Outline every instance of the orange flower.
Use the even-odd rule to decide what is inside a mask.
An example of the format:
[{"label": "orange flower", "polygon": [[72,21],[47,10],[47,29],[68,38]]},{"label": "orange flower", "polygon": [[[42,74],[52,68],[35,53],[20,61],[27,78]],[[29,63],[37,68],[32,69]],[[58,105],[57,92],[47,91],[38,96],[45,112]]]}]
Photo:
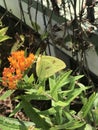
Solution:
[{"label": "orange flower", "polygon": [[31,54],[26,58],[25,63],[25,67],[26,69],[31,66],[31,65],[34,60],[34,56],[35,55]]},{"label": "orange flower", "polygon": [[25,51],[16,51],[18,52],[13,52],[12,54],[8,59],[10,63],[10,66],[14,66],[15,69],[20,69],[22,71],[26,70],[29,66],[30,68],[31,63],[32,64],[34,60],[34,56],[35,55],[31,54],[27,57],[25,57],[24,52]]},{"label": "orange flower", "polygon": [[17,84],[20,79],[21,81],[21,79],[23,76],[24,71],[30,67],[33,62],[35,57],[33,56],[35,55],[31,54],[27,57],[25,57],[24,51],[16,51],[18,52],[13,52],[9,58],[8,56],[8,59],[10,63],[10,67],[8,68],[4,68],[3,73],[2,80],[3,80],[2,84],[5,86],[8,86],[9,89],[15,89],[17,88]]}]

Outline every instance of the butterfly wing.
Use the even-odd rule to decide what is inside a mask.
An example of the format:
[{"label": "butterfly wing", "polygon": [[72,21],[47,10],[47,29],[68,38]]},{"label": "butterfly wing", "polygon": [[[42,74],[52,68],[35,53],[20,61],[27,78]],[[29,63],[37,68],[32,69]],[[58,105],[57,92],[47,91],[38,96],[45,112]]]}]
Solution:
[{"label": "butterfly wing", "polygon": [[61,60],[55,57],[49,56],[42,56],[38,57],[36,68],[37,76],[41,79],[47,78],[53,75],[57,72],[65,68],[66,66],[66,64]]}]

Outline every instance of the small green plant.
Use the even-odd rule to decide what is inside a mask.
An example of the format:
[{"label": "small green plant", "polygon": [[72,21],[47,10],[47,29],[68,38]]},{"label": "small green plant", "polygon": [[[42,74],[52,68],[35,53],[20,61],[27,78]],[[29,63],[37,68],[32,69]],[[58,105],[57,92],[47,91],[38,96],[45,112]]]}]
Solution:
[{"label": "small green plant", "polygon": [[[2,116],[1,117],[2,113],[0,113],[0,129],[5,130],[94,130],[98,129],[98,93],[92,93],[88,98],[86,91],[89,91],[90,86],[86,86],[79,82],[83,75],[72,76],[72,71],[63,70],[66,66],[64,62],[59,59],[55,57],[43,55],[38,55],[28,54],[24,51],[16,51],[24,44],[24,39],[23,35],[19,35],[21,40],[18,39],[11,49],[11,55],[8,59],[9,63],[9,67],[7,68],[5,67],[2,73],[2,77],[0,78],[0,82],[3,88],[6,88],[6,92],[0,96],[0,101],[4,101],[9,97],[18,105],[15,105],[12,112],[6,117]],[[84,51],[85,44],[81,44],[81,46],[76,46],[80,43],[79,39],[83,43],[85,37],[80,37],[86,33],[81,30],[75,33],[74,41],[76,41],[73,49],[77,55],[80,48]],[[10,38],[6,33],[8,28],[6,27],[1,29],[0,30],[0,46],[6,40]],[[21,111],[24,112],[29,121],[19,120],[20,119],[15,119],[14,115]],[[45,102],[50,102],[48,108],[41,110],[39,106],[35,106],[32,101],[40,102],[44,102],[44,105],[46,105]],[[40,26],[31,21],[33,29],[37,32],[40,30]],[[46,40],[49,34],[46,32],[41,35],[41,40]],[[65,38],[65,40],[71,41],[71,37],[69,36]],[[77,36],[79,37],[77,42]],[[77,108],[77,104],[78,106],[80,108]]]},{"label": "small green plant", "polygon": [[[17,51],[12,53],[10,57],[8,59],[10,63],[10,64],[9,68],[5,68],[3,72],[3,76],[1,81],[3,85],[3,86],[8,87],[8,89],[0,98],[0,100],[4,100],[8,97],[12,95],[14,101],[18,100],[18,103],[10,114],[9,117],[4,117],[0,116],[0,128],[2,128],[2,130],[7,130],[11,129],[18,130],[25,130],[39,129],[44,130],[48,129],[53,130],[70,130],[83,129],[88,130],[89,128],[94,129],[98,127],[98,123],[97,122],[98,118],[96,114],[98,107],[96,94],[94,93],[87,99],[85,95],[86,90],[90,88],[85,86],[81,83],[78,81],[84,76],[82,75],[76,76],[72,76],[71,74],[72,70],[68,71],[63,70],[66,66],[64,62],[61,60],[57,58],[51,56],[41,55],[37,56],[32,54],[26,55],[24,51]],[[33,100],[40,101],[47,101],[51,102],[50,106],[46,109],[42,110],[37,107],[35,107],[32,101],[35,101]],[[24,111],[27,117],[29,118],[30,122],[19,121],[15,119],[16,120],[13,120],[13,116],[20,111]],[[71,107],[76,105],[79,100],[81,107],[79,110],[73,109]],[[15,95],[15,94],[16,91],[20,91],[22,93]],[[96,126],[91,124],[96,122]],[[36,73],[33,72],[33,70],[36,70]],[[95,118],[92,118],[94,114]],[[92,108],[94,107],[95,109]]]}]

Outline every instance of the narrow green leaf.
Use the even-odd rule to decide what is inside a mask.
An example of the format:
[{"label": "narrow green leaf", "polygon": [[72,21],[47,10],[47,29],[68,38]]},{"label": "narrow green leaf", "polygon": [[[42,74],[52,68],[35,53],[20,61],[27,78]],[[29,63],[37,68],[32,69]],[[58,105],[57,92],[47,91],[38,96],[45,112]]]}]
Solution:
[{"label": "narrow green leaf", "polygon": [[79,115],[83,116],[81,117],[84,118],[85,118],[88,113],[92,108],[92,106],[96,97],[96,94],[94,92],[89,98],[86,103],[87,104],[84,104],[82,108],[78,114]]},{"label": "narrow green leaf", "polygon": [[0,34],[0,42],[2,42],[6,40],[10,39],[10,37],[6,35],[2,36]]},{"label": "narrow green leaf", "polygon": [[84,124],[85,126],[85,122],[73,120],[71,121],[69,121],[69,122],[62,125],[55,125],[54,129],[55,129],[62,130],[60,129],[69,130],[74,130],[83,126]]},{"label": "narrow green leaf", "polygon": [[75,81],[72,80],[70,83],[70,84],[67,90],[59,92],[62,93],[63,98],[64,97],[70,94],[74,89],[75,85]]},{"label": "narrow green leaf", "polygon": [[97,108],[92,111],[94,119],[94,121],[97,127],[98,125],[98,108]]},{"label": "narrow green leaf", "polygon": [[30,83],[31,84],[34,80],[34,75],[32,73],[29,78],[27,74],[23,77],[23,79],[26,83]]},{"label": "narrow green leaf", "polygon": [[71,70],[69,71],[64,73],[58,76],[57,79],[56,78],[58,88],[59,88],[65,84],[67,83],[65,82],[69,83],[69,78],[71,82],[71,79],[69,77],[72,72]]},{"label": "narrow green leaf", "polygon": [[66,104],[69,105],[77,96],[81,94],[82,91],[86,90],[86,88],[84,89],[85,88],[81,89],[83,88],[77,88],[79,89],[74,89],[74,91],[69,93],[69,94],[66,100]]},{"label": "narrow green leaf", "polygon": [[9,116],[10,117],[14,115],[18,112],[23,108],[22,103],[21,101],[20,103],[17,104],[19,105],[17,105]]},{"label": "narrow green leaf", "polygon": [[34,75],[32,73],[28,80],[28,83],[32,83],[34,80]]},{"label": "narrow green leaf", "polygon": [[0,116],[0,129],[5,130],[29,130],[27,129],[31,126],[33,127],[36,125],[32,122],[20,121],[20,120],[12,118],[4,117],[5,116]]},{"label": "narrow green leaf", "polygon": [[53,87],[52,84],[50,90],[51,94],[56,101],[57,99],[57,90],[61,87],[69,83],[70,82],[69,78],[68,78],[72,71],[69,71],[65,73],[61,75],[60,76],[60,77],[56,79],[57,82],[56,83]]},{"label": "narrow green leaf", "polygon": [[38,114],[47,115],[52,115],[56,113],[56,111],[54,107],[51,108],[43,111],[38,112],[40,113]]},{"label": "narrow green leaf", "polygon": [[51,91],[52,89],[52,87],[55,86],[56,82],[54,76],[53,76],[49,78],[49,85]]},{"label": "narrow green leaf", "polygon": [[33,109],[32,105],[23,98],[22,97],[23,104],[23,108],[26,114],[31,120],[32,121],[34,122],[37,128],[43,128],[43,130],[45,130],[49,128],[50,126],[45,120],[45,119],[40,116],[35,110],[36,109]]},{"label": "narrow green leaf", "polygon": [[3,27],[5,28],[0,29],[0,36],[4,36],[6,33],[8,29],[8,27]]},{"label": "narrow green leaf", "polygon": [[23,77],[23,80],[27,83],[29,78],[27,74]]},{"label": "narrow green leaf", "polygon": [[62,113],[63,115],[63,109],[62,111],[61,107],[57,107],[57,108],[56,112],[57,110],[56,114],[56,118],[55,116],[57,124],[59,124],[59,125],[63,123],[63,118]]},{"label": "narrow green leaf", "polygon": [[9,90],[5,92],[0,98],[0,100],[4,100],[10,96],[14,91],[15,90]]},{"label": "narrow green leaf", "polygon": [[56,101],[52,101],[52,106],[57,107],[57,106],[64,107],[68,105],[68,103],[60,101],[54,102]]},{"label": "narrow green leaf", "polygon": [[0,30],[0,42],[2,42],[8,39],[10,39],[10,37],[6,35],[5,35],[8,29],[8,27],[6,27],[1,29]]},{"label": "narrow green leaf", "polygon": [[[71,121],[72,119],[73,121],[73,115],[72,117],[73,113],[70,111],[68,111],[64,110],[63,113],[64,117]],[[76,114],[75,111],[74,114]]]},{"label": "narrow green leaf", "polygon": [[96,97],[94,101],[94,106],[97,110],[98,108],[98,93],[96,93]]},{"label": "narrow green leaf", "polygon": [[27,98],[25,99],[29,101],[32,100],[47,100],[51,99],[47,96],[39,94],[41,95],[39,95],[35,93],[32,94],[30,94],[23,97]]},{"label": "narrow green leaf", "polygon": [[77,75],[79,76],[74,76],[74,81],[81,79],[81,78],[85,76],[83,75]]}]

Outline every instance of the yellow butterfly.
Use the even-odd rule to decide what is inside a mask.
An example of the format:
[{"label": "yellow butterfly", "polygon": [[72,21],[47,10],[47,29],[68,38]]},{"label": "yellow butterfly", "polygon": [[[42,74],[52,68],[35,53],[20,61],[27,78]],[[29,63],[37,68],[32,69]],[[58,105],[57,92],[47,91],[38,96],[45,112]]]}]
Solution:
[{"label": "yellow butterfly", "polygon": [[53,75],[57,72],[65,68],[66,66],[66,64],[61,60],[55,57],[50,56],[46,56],[42,55],[38,57],[36,67],[36,71],[38,78],[42,80],[49,77]]}]

